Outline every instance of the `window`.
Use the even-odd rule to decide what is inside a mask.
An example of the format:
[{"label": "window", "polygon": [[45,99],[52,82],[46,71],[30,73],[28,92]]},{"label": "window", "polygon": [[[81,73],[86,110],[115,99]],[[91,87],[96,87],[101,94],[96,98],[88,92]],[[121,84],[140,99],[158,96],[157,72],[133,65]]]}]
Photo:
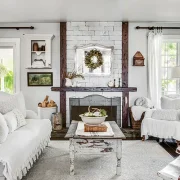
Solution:
[{"label": "window", "polygon": [[0,38],[0,90],[11,94],[20,91],[20,39],[18,38]]},{"label": "window", "polygon": [[172,68],[179,65],[180,59],[180,42],[176,41],[178,40],[173,40],[167,39],[163,41],[162,46],[161,60],[161,64],[162,70],[161,68],[162,77],[161,75],[162,83],[161,85],[162,89],[162,95],[174,94],[178,94],[179,92],[179,85],[178,87],[179,81],[171,78],[171,72]]},{"label": "window", "polygon": [[5,92],[10,93],[12,94],[14,91],[14,80],[13,75],[14,77],[13,66],[13,47],[0,47],[0,90]]}]

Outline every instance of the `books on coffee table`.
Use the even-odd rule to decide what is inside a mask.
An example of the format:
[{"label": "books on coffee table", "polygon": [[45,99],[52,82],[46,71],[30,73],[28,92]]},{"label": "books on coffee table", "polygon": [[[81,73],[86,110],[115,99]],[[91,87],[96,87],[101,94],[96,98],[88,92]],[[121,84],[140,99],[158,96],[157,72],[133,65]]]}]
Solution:
[{"label": "books on coffee table", "polygon": [[76,130],[75,135],[82,136],[114,136],[114,133],[109,123],[110,122],[105,122],[100,125],[104,125],[105,128],[105,126],[107,127],[107,131],[105,132],[85,132],[84,125],[85,127],[85,123],[80,121],[79,123],[78,121],[78,125]]},{"label": "books on coffee table", "polygon": [[84,132],[107,132],[107,126],[105,124],[95,125],[84,124]]}]

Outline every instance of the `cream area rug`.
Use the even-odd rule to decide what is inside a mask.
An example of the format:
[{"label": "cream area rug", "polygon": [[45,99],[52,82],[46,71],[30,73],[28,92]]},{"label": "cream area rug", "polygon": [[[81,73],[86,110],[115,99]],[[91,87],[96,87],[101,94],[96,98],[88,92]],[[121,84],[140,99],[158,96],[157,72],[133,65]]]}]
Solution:
[{"label": "cream area rug", "polygon": [[173,160],[173,158],[155,141],[150,140],[145,142],[139,141],[123,141],[122,166],[122,176],[116,176],[116,158],[115,153],[109,154],[104,156],[84,155],[75,155],[75,175],[70,177],[69,173],[69,141],[51,141],[49,145],[34,166],[23,180],[162,180],[157,176],[157,172],[167,165],[167,164]]}]

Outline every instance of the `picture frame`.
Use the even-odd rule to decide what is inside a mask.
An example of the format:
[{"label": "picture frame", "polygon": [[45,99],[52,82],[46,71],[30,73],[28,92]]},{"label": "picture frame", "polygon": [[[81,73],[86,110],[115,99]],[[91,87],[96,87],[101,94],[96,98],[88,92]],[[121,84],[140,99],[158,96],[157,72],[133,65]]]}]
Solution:
[{"label": "picture frame", "polygon": [[28,86],[53,86],[53,73],[51,72],[27,72],[27,82]]}]

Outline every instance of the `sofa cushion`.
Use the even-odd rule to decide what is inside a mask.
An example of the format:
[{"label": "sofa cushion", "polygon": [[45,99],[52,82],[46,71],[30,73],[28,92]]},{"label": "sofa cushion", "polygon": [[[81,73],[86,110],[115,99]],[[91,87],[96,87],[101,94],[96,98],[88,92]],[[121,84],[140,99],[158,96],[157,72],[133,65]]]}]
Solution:
[{"label": "sofa cushion", "polygon": [[9,130],[8,129],[7,124],[5,120],[3,115],[1,113],[0,116],[0,144],[4,142],[6,139],[8,135]]},{"label": "sofa cushion", "polygon": [[1,101],[6,100],[12,95],[5,92],[1,91],[0,92],[0,99]]},{"label": "sofa cushion", "polygon": [[9,129],[9,133],[11,133],[17,129],[25,125],[26,125],[26,121],[23,115],[19,110],[15,108],[16,109],[14,109],[11,111],[5,114],[4,117],[7,123]]},{"label": "sofa cushion", "polygon": [[4,99],[4,97],[2,101],[0,98],[0,113],[5,114],[11,111],[16,108],[20,110],[25,118],[26,116],[26,109],[24,97],[22,93],[22,92],[12,95],[10,95]]}]

